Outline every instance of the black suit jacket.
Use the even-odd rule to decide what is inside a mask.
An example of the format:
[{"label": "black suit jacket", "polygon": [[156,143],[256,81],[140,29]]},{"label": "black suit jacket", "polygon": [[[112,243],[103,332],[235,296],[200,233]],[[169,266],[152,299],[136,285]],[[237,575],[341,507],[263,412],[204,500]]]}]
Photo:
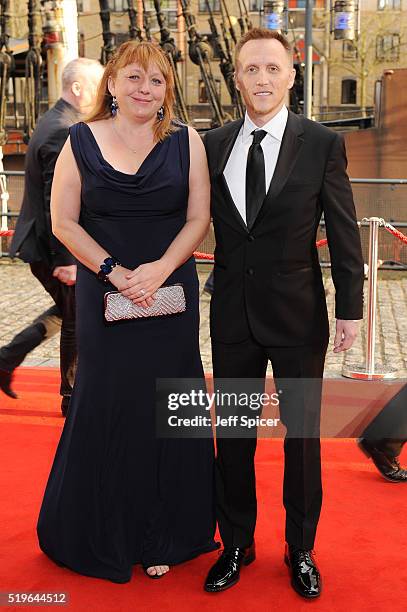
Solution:
[{"label": "black suit jacket", "polygon": [[41,261],[45,262],[53,268],[60,265],[69,265],[75,263],[75,259],[64,246],[53,236],[51,228],[50,207],[51,189],[54,170],[57,158],[68,136],[69,127],[78,121],[79,116],[75,109],[63,99],[59,99],[54,106],[43,115],[36,128],[29,143],[25,161],[25,183],[23,201],[9,253],[13,257],[17,255],[24,261],[30,263]]},{"label": "black suit jacket", "polygon": [[211,207],[216,241],[214,275],[215,288],[211,303],[211,335],[214,340],[229,343],[244,341],[252,333],[258,342],[265,346],[292,346],[319,345],[327,342],[329,335],[327,311],[322,276],[315,244],[318,225],[323,212],[325,220],[332,265],[332,275],[336,291],[336,317],[342,319],[361,319],[363,311],[363,261],[351,187],[346,172],[347,160],[342,136],[319,124],[289,112],[288,118],[275,171],[267,195],[249,232],[233,201],[223,174],[224,169],[242,124],[239,120],[208,132],[205,141],[211,179]]}]

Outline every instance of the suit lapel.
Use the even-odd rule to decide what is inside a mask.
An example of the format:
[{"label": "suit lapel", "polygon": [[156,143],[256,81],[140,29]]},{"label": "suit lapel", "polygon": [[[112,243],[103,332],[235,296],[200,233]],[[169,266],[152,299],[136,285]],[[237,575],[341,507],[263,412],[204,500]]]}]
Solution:
[{"label": "suit lapel", "polygon": [[231,211],[233,217],[240,227],[242,229],[246,232],[248,231],[247,225],[245,223],[239,211],[236,206],[231,194],[226,180],[223,174],[218,177],[218,178],[224,197],[228,207]]},{"label": "suit lapel", "polygon": [[224,127],[226,132],[222,139],[217,144],[220,151],[220,155],[214,180],[217,181],[223,193],[225,201],[232,214],[233,218],[238,224],[240,228],[247,232],[247,227],[242,218],[235,204],[224,176],[224,170],[244,120],[238,120]]},{"label": "suit lapel", "polygon": [[240,119],[224,126],[223,131],[222,137],[218,140],[217,146],[220,150],[220,153],[215,177],[218,177],[223,174],[225,167],[231,153],[233,147],[243,123],[243,119]]},{"label": "suit lapel", "polygon": [[272,204],[273,200],[277,197],[284,187],[293,169],[296,162],[303,143],[303,127],[301,117],[289,111],[286,128],[284,132],[274,173],[265,199],[253,224],[257,223],[264,215]]}]

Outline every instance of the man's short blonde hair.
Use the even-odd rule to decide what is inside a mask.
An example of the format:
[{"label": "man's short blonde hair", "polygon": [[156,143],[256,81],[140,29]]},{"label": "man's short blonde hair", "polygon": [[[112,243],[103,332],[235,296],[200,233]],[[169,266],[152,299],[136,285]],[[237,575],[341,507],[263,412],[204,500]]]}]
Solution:
[{"label": "man's short blonde hair", "polygon": [[292,47],[288,40],[284,35],[277,31],[264,28],[253,28],[243,35],[243,36],[238,42],[235,49],[235,62],[237,65],[238,58],[241,50],[244,45],[248,42],[252,40],[256,40],[271,39],[277,40],[283,46],[287,53],[289,60],[292,66],[293,60],[293,52]]}]

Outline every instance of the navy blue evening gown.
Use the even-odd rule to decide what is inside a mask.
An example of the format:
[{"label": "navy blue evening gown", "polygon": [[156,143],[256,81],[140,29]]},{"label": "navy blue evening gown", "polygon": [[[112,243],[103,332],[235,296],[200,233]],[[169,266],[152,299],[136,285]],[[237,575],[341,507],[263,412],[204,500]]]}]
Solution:
[{"label": "navy blue evening gown", "polygon": [[[79,263],[76,289],[77,307],[78,369],[69,410],[46,487],[37,526],[40,548],[54,561],[82,574],[123,582],[130,581],[133,565],[176,564],[216,548],[213,538],[215,526],[213,495],[213,441],[206,439],[158,439],[155,435],[155,378],[201,378],[203,373],[199,350],[199,305],[198,282],[194,261],[192,257],[167,279],[166,284],[183,283],[187,304],[186,312],[176,315],[129,321],[106,326],[103,317],[103,294],[114,287],[100,282],[92,271]],[[103,157],[90,128],[84,123],[78,123],[70,129],[71,146],[82,178],[81,226],[101,245],[129,269],[161,257],[185,223],[188,197],[189,157],[188,128],[183,126],[153,148],[135,175],[125,174],[112,167]]]}]

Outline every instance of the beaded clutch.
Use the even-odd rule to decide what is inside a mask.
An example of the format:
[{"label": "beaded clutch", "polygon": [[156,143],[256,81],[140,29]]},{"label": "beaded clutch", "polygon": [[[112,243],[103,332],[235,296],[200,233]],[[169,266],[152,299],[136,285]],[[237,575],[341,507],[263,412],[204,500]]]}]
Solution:
[{"label": "beaded clutch", "polygon": [[186,311],[186,303],[184,291],[181,284],[160,287],[155,293],[156,297],[152,305],[145,308],[132,302],[132,300],[124,296],[119,291],[107,292],[104,296],[104,314],[106,322],[112,322],[131,319],[160,316],[180,313]]}]

